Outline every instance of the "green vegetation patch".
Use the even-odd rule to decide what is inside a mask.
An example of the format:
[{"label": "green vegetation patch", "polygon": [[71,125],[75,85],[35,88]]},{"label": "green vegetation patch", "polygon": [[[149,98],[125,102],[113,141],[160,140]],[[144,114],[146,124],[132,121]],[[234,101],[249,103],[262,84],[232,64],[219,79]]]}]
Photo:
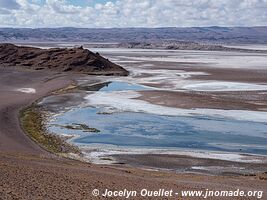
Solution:
[{"label": "green vegetation patch", "polygon": [[95,128],[89,127],[89,126],[85,124],[73,123],[74,124],[62,125],[55,125],[60,127],[63,128],[73,130],[80,130],[84,132],[92,132],[97,133],[101,131]]},{"label": "green vegetation patch", "polygon": [[45,118],[43,114],[42,114],[40,110],[33,106],[30,107],[25,109],[20,112],[20,122],[23,129],[30,138],[37,143],[47,150],[54,153],[80,153],[80,150],[76,147],[70,144],[65,141],[60,137],[56,135],[48,133],[45,127],[43,122]]}]

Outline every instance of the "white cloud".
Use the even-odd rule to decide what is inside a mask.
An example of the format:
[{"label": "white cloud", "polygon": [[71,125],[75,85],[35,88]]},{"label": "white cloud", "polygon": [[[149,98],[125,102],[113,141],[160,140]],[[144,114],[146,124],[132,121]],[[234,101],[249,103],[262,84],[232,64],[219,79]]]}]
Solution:
[{"label": "white cloud", "polygon": [[252,26],[267,25],[267,0],[177,0],[122,0],[112,1],[87,7],[74,5],[69,4],[66,0],[47,0],[41,4],[40,1],[32,0],[0,0],[0,26],[35,27],[60,27],[64,26],[87,27],[149,27],[172,26],[178,27],[183,26],[210,26],[214,25],[223,26]]}]

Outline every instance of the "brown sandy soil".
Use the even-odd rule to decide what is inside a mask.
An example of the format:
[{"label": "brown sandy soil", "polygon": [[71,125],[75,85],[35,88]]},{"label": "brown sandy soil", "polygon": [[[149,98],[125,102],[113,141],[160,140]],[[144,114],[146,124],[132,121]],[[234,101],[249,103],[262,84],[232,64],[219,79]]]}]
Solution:
[{"label": "brown sandy soil", "polygon": [[[236,189],[247,190],[263,190],[266,194],[266,181],[263,176],[243,177],[245,176],[216,176],[196,175],[146,171],[133,168],[128,168],[105,166],[100,166],[88,164],[77,161],[60,158],[45,151],[27,137],[21,129],[19,123],[18,118],[19,110],[24,107],[30,104],[37,99],[49,94],[52,91],[66,86],[75,79],[75,75],[60,74],[43,71],[41,72],[37,71],[33,72],[10,69],[0,69],[0,90],[1,94],[0,103],[0,187],[0,199],[25,199],[29,200],[38,199],[99,199],[91,195],[92,189],[96,188],[102,191],[106,188],[112,190],[121,190],[125,189],[139,190],[144,188],[156,190],[161,188],[172,189],[178,191],[187,189],[210,190],[232,190]],[[36,93],[31,94],[15,91],[18,88],[27,88],[27,87],[36,89]],[[235,199],[254,199],[241,197]],[[138,197],[134,199],[142,199]]]},{"label": "brown sandy soil", "polygon": [[[261,163],[254,163],[236,162],[216,159],[202,158],[193,157],[185,155],[158,154],[134,154],[130,155],[124,154],[119,155],[112,155],[115,159],[122,163],[126,163],[132,166],[136,166],[145,168],[158,169],[158,168],[167,170],[171,170],[175,169],[179,172],[195,172],[199,173],[199,172],[208,174],[219,175],[245,175],[247,174],[254,175],[250,173],[252,171],[267,172],[267,167]],[[267,162],[267,158],[263,158],[263,162]]]},{"label": "brown sandy soil", "polygon": [[[232,177],[234,176],[209,176],[201,175],[179,174],[168,172],[157,172],[147,171],[131,168],[122,168],[107,166],[97,166],[69,160],[63,161],[59,161],[54,159],[31,156],[6,154],[0,153],[0,173],[1,177],[0,184],[0,195],[1,199],[75,199],[101,199],[92,196],[91,191],[96,188],[102,193],[106,188],[110,190],[123,190],[123,189],[139,191],[144,188],[151,190],[158,190],[161,188],[178,191],[191,189],[192,190],[234,190],[238,189],[247,191],[250,190],[263,190],[266,194],[267,190],[266,185],[266,180],[263,180],[264,176]],[[179,199],[177,198],[149,198],[152,199]],[[237,199],[254,199],[252,198],[234,198]],[[139,197],[132,199],[147,199]],[[120,199],[115,197],[107,199]]]},{"label": "brown sandy soil", "polygon": [[[64,87],[71,83],[71,77],[67,75],[47,72],[39,72],[23,71],[16,69],[6,69],[0,68],[0,82],[1,80],[0,89],[1,94],[0,107],[0,152],[15,152],[37,154],[42,154],[46,152],[30,140],[24,133],[21,129],[18,120],[19,110],[24,107],[31,104],[31,103],[40,98],[61,87]],[[36,88],[36,93],[32,94],[14,91],[19,88]]]},{"label": "brown sandy soil", "polygon": [[256,110],[260,111],[262,110],[266,110],[267,106],[267,93],[262,94],[262,91],[226,92],[204,92],[188,91],[184,92],[172,91],[141,91],[139,92],[142,96],[138,98],[149,102],[155,104],[172,107],[183,108],[187,109],[196,108],[224,109],[235,110]]},{"label": "brown sandy soil", "polygon": [[[224,92],[212,92],[190,91],[154,91],[141,91],[140,94],[142,95],[139,99],[145,100],[151,103],[173,107],[190,109],[191,108],[207,108],[216,109],[253,110],[266,111],[267,107],[267,93],[262,91],[246,91]],[[161,62],[149,62],[155,65],[152,67],[148,67],[145,69],[152,69],[183,70],[187,72],[202,72],[210,75],[194,75],[186,79],[191,80],[200,80],[219,81],[240,82],[244,83],[265,84],[267,83],[267,70],[263,69],[243,69],[211,68],[201,66],[201,63],[190,66],[184,66],[184,63],[179,64],[175,63]],[[161,88],[164,87],[173,87],[170,83],[161,84],[155,83],[143,83],[148,86]],[[142,78],[151,76],[151,74],[142,74],[135,78]]]},{"label": "brown sandy soil", "polygon": [[[240,82],[251,83],[255,83],[262,84],[267,83],[267,70],[261,69],[224,69],[216,68],[218,69],[212,68],[205,68],[200,70],[201,71],[209,74],[211,75],[205,76],[193,76],[192,79],[203,80],[208,80],[227,81]],[[191,70],[192,69],[188,70],[191,71]]]},{"label": "brown sandy soil", "polygon": [[166,62],[157,62],[153,61],[155,62],[144,62],[141,64],[153,64],[153,66],[146,67],[146,69],[152,69],[150,70],[156,69],[179,70],[183,70],[187,72],[201,72],[209,74],[210,75],[195,75],[190,78],[190,79],[201,80],[207,80],[224,81],[237,82],[254,83],[263,84],[267,82],[267,70],[265,69],[260,69],[254,68],[256,69],[241,68],[227,68],[213,67],[215,66],[209,67],[205,66],[205,64],[199,63],[189,63],[191,62],[186,63],[178,62],[180,63]]}]

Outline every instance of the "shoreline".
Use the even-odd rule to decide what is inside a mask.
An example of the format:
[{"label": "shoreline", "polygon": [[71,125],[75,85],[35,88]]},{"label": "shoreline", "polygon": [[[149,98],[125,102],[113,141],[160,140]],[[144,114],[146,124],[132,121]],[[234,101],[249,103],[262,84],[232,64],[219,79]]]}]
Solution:
[{"label": "shoreline", "polygon": [[[50,74],[53,78],[49,81],[56,83],[50,84],[50,86],[46,88],[47,83],[44,83],[44,86],[39,85],[37,84],[33,84],[37,87],[39,87],[38,92],[30,93],[22,91],[14,91],[6,92],[8,97],[2,96],[4,97],[0,103],[1,117],[2,117],[3,109],[10,113],[10,117],[16,117],[16,120],[14,120],[15,128],[21,131],[16,132],[26,139],[23,140],[27,143],[31,142],[30,143],[31,150],[30,152],[34,154],[42,154],[42,153],[46,154],[46,151],[45,151],[28,137],[24,137],[26,134],[22,131],[20,121],[19,123],[19,118],[21,111],[31,106],[35,102],[39,99],[50,95],[54,91],[60,89],[59,87],[64,87],[70,84],[72,82],[63,77],[68,75],[64,74],[60,74],[64,76],[57,77],[57,74],[47,72],[44,73]],[[20,70],[15,73],[21,73],[22,76],[32,74],[33,78],[41,78],[42,75],[30,70]],[[4,68],[0,68],[1,72],[9,74],[11,71],[11,77],[15,75],[13,72],[19,70],[16,68],[10,68],[8,69]],[[5,146],[1,146],[5,144],[5,138],[1,138],[2,140],[0,146],[0,151],[5,151]],[[17,82],[16,80],[12,80],[9,82]],[[3,126],[4,119],[1,124],[2,128]],[[1,134],[1,137],[5,136],[5,134]],[[3,85],[4,89],[7,85]],[[42,79],[46,82],[45,78]],[[13,106],[9,106],[10,103]],[[7,79],[3,81],[8,81]],[[0,90],[2,89],[0,86]],[[13,146],[13,148],[15,147],[17,146]],[[7,148],[7,152],[9,151]],[[20,146],[20,144],[17,145]],[[23,149],[22,150],[23,153]]]},{"label": "shoreline", "polygon": [[[114,145],[114,148],[104,148],[110,145],[84,145],[74,144],[85,154],[82,158],[87,162],[94,164],[118,166],[124,166],[136,167],[141,169],[145,169],[150,170],[146,166],[152,167],[154,163],[154,165],[161,165],[160,163],[156,163],[152,160],[149,164],[144,165],[141,163],[135,164],[139,162],[132,162],[131,157],[141,157],[141,161],[143,156],[152,156],[158,155],[159,160],[165,156],[169,158],[173,156],[172,162],[176,163],[175,160],[186,159],[188,163],[192,163],[191,160],[199,160],[202,164],[206,163],[209,168],[209,163],[220,163],[220,167],[224,166],[227,167],[227,163],[232,162],[231,164],[234,166],[243,166],[243,163],[250,163],[251,170],[246,168],[243,172],[231,172],[231,168],[227,169],[228,173],[232,173],[236,175],[253,174],[267,171],[267,169],[261,169],[261,171],[257,171],[258,167],[257,164],[262,162],[262,164],[267,162],[267,158],[265,155],[236,152],[211,151],[207,150],[199,150],[183,149],[183,153],[178,149],[167,149],[151,148],[147,148],[142,151],[143,153],[138,152],[141,148],[116,148]],[[71,141],[79,137],[72,135],[66,141],[74,145]],[[54,100],[61,106],[58,107],[63,107],[64,103],[64,99],[63,101]],[[195,167],[189,164],[183,168],[190,168]],[[200,173],[201,169],[199,170],[195,169],[193,173]],[[228,156],[233,157],[233,159],[230,158],[230,160],[226,158]],[[172,172],[176,168],[174,163],[173,167]],[[158,170],[165,170],[162,168],[155,168]],[[233,167],[235,171],[239,167]],[[90,157],[90,153],[95,154]],[[214,174],[214,172],[211,172],[210,175]],[[94,84],[90,86],[94,88]],[[50,117],[53,118],[53,113]],[[202,152],[202,156],[199,156]],[[217,155],[220,158],[216,158]],[[94,83],[97,85],[99,83]],[[103,147],[101,151],[101,146]],[[205,154],[207,156],[203,156]]]},{"label": "shoreline", "polygon": [[[80,155],[83,148],[70,142],[73,138],[64,138],[64,136],[58,135],[53,133],[49,133],[46,129],[44,131],[45,124],[43,123],[53,116],[53,114],[49,117],[44,116],[44,114],[41,108],[36,108],[38,107],[38,103],[46,98],[48,98],[55,94],[57,95],[62,94],[69,93],[67,92],[80,86],[72,81],[69,84],[59,88],[40,98],[35,100],[32,104],[25,107],[20,110],[19,116],[21,125],[28,137],[50,153],[66,158],[75,159],[79,160],[83,162],[94,164],[100,164],[97,162],[91,162],[90,157],[88,161],[88,159]],[[23,116],[20,114],[30,109],[30,110],[34,109],[42,118],[39,125],[44,127],[42,127],[39,134],[42,134],[42,136],[49,138],[52,136],[53,140],[51,146],[55,145],[56,148],[60,147],[70,148],[68,153],[67,149],[67,153],[60,150],[53,150],[49,149],[46,145],[42,144],[42,142],[28,134],[27,132],[21,123],[23,123]],[[225,154],[233,154],[241,156],[243,153],[231,152],[217,152],[209,151],[184,149],[184,152],[187,152],[188,160],[193,159],[202,159],[208,162],[209,159],[217,161],[227,162],[228,160],[213,158],[193,156],[196,152],[208,153],[208,154],[212,153]],[[156,153],[160,150],[156,148],[153,150],[146,150],[151,153],[145,153],[141,154],[137,153],[140,156],[150,156],[159,155],[159,157],[166,155],[167,156],[171,156],[176,155],[178,159],[180,157],[186,156],[181,152],[180,153],[178,149],[171,153],[165,153],[169,150],[165,149],[162,149],[163,153],[161,155]],[[126,153],[119,154],[113,153],[112,154],[106,153],[113,158],[117,158],[114,163],[121,163],[121,157],[125,157],[127,154],[130,158],[132,156],[136,156],[136,153],[131,153],[131,150]],[[256,157],[254,158],[264,157],[264,155],[250,154],[244,154],[250,157]],[[143,168],[142,164],[136,165],[133,163],[128,166],[133,167]],[[108,164],[115,165],[111,162],[104,162],[104,164]],[[233,163],[238,163],[238,160],[232,160]],[[95,148],[93,147],[88,147],[86,149]],[[158,170],[162,170],[159,167]],[[65,112],[64,110],[60,112]],[[101,158],[98,159],[101,160]]]},{"label": "shoreline", "polygon": [[[264,174],[253,176],[213,176],[190,174],[185,173],[181,174],[177,174],[172,172],[158,172],[142,170],[134,167],[105,165],[101,166],[64,158],[56,156],[44,150],[30,139],[26,135],[21,129],[18,123],[18,110],[28,106],[36,100],[44,97],[48,94],[64,84],[68,85],[72,76],[68,75],[56,78],[51,80],[51,73],[45,72],[36,72],[24,70],[5,69],[1,68],[0,89],[3,98],[0,99],[0,116],[1,120],[0,141],[0,174],[2,178],[0,181],[0,195],[4,198],[35,199],[42,197],[50,199],[58,199],[58,197],[69,199],[92,199],[92,189],[99,188],[101,191],[107,188],[115,190],[119,190],[125,188],[136,190],[144,188],[157,190],[162,187],[176,189],[202,189],[205,187],[214,190],[219,183],[221,189],[227,189],[240,188],[244,190],[259,189],[267,192],[265,188],[265,183],[266,175]],[[30,94],[12,90],[15,88],[28,88],[29,86],[36,89],[36,93]]]},{"label": "shoreline", "polygon": [[56,155],[63,156],[62,153],[67,154],[72,153],[76,154],[80,154],[81,153],[79,149],[73,145],[72,145],[68,143],[62,137],[56,136],[58,135],[48,133],[44,125],[46,118],[44,114],[41,110],[37,108],[36,103],[33,103],[33,104],[27,107],[20,110],[19,117],[20,124],[23,130],[27,135],[30,139],[32,139],[35,143],[39,145],[44,149],[49,152]]},{"label": "shoreline", "polygon": [[110,151],[106,149],[102,151],[100,149],[92,147],[80,147],[85,154],[86,160],[93,164],[101,165],[124,166],[133,167],[146,170],[164,171],[168,171],[176,173],[184,173],[214,175],[223,175],[230,174],[233,176],[255,175],[267,172],[267,167],[264,167],[267,162],[267,157],[263,155],[251,154],[245,154],[234,152],[221,152],[194,150],[185,149],[181,151],[178,149],[171,151],[172,150],[145,149],[147,150],[137,148],[127,151],[126,149],[110,150]]}]

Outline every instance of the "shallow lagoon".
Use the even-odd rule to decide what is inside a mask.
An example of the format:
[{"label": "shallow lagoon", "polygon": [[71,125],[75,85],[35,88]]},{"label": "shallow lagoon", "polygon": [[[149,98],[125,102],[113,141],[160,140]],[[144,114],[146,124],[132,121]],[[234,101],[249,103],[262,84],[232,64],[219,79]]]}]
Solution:
[{"label": "shallow lagoon", "polygon": [[[67,112],[54,118],[49,126],[49,130],[54,133],[72,135],[80,135],[72,140],[75,144],[82,145],[98,144],[105,145],[114,145],[118,147],[142,148],[147,147],[152,148],[169,149],[167,148],[176,149],[184,148],[187,149],[221,151],[260,154],[267,155],[267,123],[253,122],[203,116],[184,117],[182,116],[167,116],[144,113],[130,112],[119,112],[111,114],[107,114],[100,108],[86,107],[82,107]],[[126,90],[144,90],[148,88],[138,85],[121,82],[110,82],[102,85],[99,91],[104,92],[108,92]],[[100,133],[86,133],[81,130],[71,130],[63,127],[74,123],[81,124],[85,124],[93,128],[100,130]],[[91,91],[90,88],[86,90]]]},{"label": "shallow lagoon", "polygon": [[97,91],[106,92],[120,91],[133,90],[138,91],[142,90],[146,90],[150,88],[141,85],[135,84],[125,83],[127,82],[112,81],[114,82],[107,82],[109,83],[105,84],[106,85]]}]

